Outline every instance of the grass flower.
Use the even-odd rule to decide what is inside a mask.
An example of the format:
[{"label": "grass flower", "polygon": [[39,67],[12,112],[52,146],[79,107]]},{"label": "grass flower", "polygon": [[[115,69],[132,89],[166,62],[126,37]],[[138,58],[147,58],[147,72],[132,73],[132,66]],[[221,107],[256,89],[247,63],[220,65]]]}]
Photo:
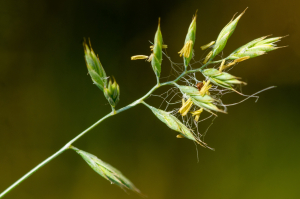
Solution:
[{"label": "grass flower", "polygon": [[180,54],[180,58],[182,55],[183,57],[185,67],[186,69],[189,64],[189,63],[192,58],[193,52],[193,48],[195,43],[196,35],[196,25],[197,11],[189,27],[188,32],[186,36],[183,48],[178,52]]},{"label": "grass flower", "polygon": [[239,80],[237,79],[240,79],[228,73],[224,72],[220,72],[219,70],[212,68],[209,69],[205,69],[203,72],[203,73],[212,83],[227,89],[234,90],[233,87],[236,84],[242,84],[246,85],[246,83]]}]

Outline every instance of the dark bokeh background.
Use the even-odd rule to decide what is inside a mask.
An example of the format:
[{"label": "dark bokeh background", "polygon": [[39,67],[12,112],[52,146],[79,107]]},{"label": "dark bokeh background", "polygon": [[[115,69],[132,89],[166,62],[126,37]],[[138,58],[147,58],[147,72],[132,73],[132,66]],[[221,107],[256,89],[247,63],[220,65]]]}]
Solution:
[{"label": "dark bokeh background", "polygon": [[[221,115],[215,120],[206,137],[206,143],[215,148],[215,152],[198,147],[199,159],[198,164],[195,145],[187,139],[175,139],[176,133],[170,130],[141,105],[105,121],[75,143],[75,146],[94,154],[118,168],[150,198],[161,199],[177,198],[246,199],[284,198],[295,199],[300,197],[299,120],[299,94],[300,76],[299,57],[300,3],[296,0],[249,0],[239,1],[227,0],[211,1],[191,0],[153,1],[69,0],[64,1],[42,0],[0,0],[0,7],[0,157],[0,192],[6,188],[33,167],[60,148],[73,137],[109,112],[110,108],[99,89],[92,84],[84,62],[82,44],[83,37],[91,37],[94,50],[98,53],[107,73],[117,79],[121,89],[121,100],[118,107],[124,106],[146,93],[155,83],[155,77],[149,63],[142,61],[130,61],[130,56],[138,54],[149,54],[149,40],[153,41],[158,17],[162,18],[161,25],[164,42],[169,46],[168,53],[176,63],[181,61],[177,53],[182,47],[187,30],[193,14],[198,8],[197,37],[195,47],[196,59],[200,59],[203,54],[199,47],[215,39],[220,31],[228,22],[235,12],[240,12],[249,7],[229,41],[224,51],[225,56],[238,47],[258,37],[270,34],[277,36],[290,35],[279,44],[290,46],[244,62],[231,71],[234,75],[242,77],[248,84],[243,90],[247,95],[272,85],[277,85],[277,88],[260,94],[260,100],[255,104],[253,99],[229,108],[229,115]],[[72,151],[67,151],[33,175],[5,197],[9,199],[56,198],[88,199],[105,198],[140,198],[134,193],[127,194],[92,171],[81,158]],[[171,70],[169,62],[166,58],[163,62],[163,76],[168,76]],[[239,95],[233,94],[224,99],[228,103],[236,102],[242,99]],[[160,100],[153,97],[147,101],[152,105],[159,106]],[[199,125],[204,129],[208,126],[208,122]]]}]

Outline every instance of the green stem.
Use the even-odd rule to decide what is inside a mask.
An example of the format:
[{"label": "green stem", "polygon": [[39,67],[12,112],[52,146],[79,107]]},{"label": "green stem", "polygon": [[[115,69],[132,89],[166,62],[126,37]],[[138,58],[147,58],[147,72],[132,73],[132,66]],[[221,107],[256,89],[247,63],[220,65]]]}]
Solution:
[{"label": "green stem", "polygon": [[33,173],[46,164],[62,153],[64,151],[67,149],[67,146],[65,146],[62,148],[54,154],[53,155],[49,157],[34,168],[31,170],[26,174],[14,183],[0,194],[0,198],[1,198],[10,191],[23,181]]},{"label": "green stem", "polygon": [[218,63],[222,61],[221,59],[221,61],[209,62],[205,64],[199,69],[192,70],[186,71],[186,70],[174,80],[160,84],[158,79],[158,83],[147,93],[144,96],[130,104],[120,109],[116,110],[112,109],[112,112],[108,114],[96,122],[88,128],[79,134],[58,151],[35,167],[14,183],[0,194],[0,198],[1,198],[10,191],[18,185],[28,177],[39,169],[59,155],[63,152],[70,148],[72,144],[84,135],[95,127],[104,120],[108,118],[109,117],[122,112],[131,108],[137,105],[138,104],[143,103],[143,100],[147,99],[154,91],[160,87],[174,84],[184,76],[187,74],[201,71],[203,68],[212,63]]}]

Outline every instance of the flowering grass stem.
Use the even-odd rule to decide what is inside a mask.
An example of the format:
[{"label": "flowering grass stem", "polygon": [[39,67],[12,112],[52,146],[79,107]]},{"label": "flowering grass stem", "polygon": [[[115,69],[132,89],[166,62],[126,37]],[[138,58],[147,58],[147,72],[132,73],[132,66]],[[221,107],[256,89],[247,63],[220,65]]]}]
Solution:
[{"label": "flowering grass stem", "polygon": [[186,71],[186,70],[174,80],[160,84],[158,79],[157,84],[147,93],[139,99],[128,105],[124,107],[117,110],[112,109],[112,112],[106,115],[100,119],[88,128],[79,134],[71,140],[63,147],[55,153],[39,164],[14,183],[0,194],[0,198],[1,198],[31,175],[56,157],[68,149],[69,149],[72,144],[103,121],[108,118],[116,114],[120,113],[133,107],[141,103],[143,103],[143,100],[147,99],[154,91],[160,87],[169,85],[173,85],[183,77],[188,74],[191,73],[198,72],[203,68],[210,64],[214,63],[218,63],[222,61],[222,60],[218,61],[214,61],[214,62],[210,61],[205,64],[199,69],[190,70]]}]

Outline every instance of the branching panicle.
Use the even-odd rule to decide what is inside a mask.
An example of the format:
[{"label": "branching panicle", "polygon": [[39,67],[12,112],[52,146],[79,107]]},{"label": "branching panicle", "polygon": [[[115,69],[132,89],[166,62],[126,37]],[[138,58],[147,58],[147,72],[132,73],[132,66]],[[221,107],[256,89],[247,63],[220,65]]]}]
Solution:
[{"label": "branching panicle", "polygon": [[[248,96],[238,92],[235,87],[238,85],[246,85],[246,83],[239,80],[239,78],[230,74],[226,69],[241,62],[279,48],[274,44],[284,37],[274,37],[269,39],[265,36],[254,40],[237,49],[227,57],[217,61],[212,61],[225,47],[229,38],[233,33],[240,19],[245,12],[234,18],[221,30],[217,39],[201,47],[202,50],[212,48],[204,60],[200,60],[191,64],[195,45],[196,31],[196,21],[197,15],[194,16],[188,30],[183,47],[179,52],[180,57],[183,57],[183,63],[182,72],[172,81],[160,83],[160,77],[162,66],[162,61],[163,49],[167,48],[167,45],[163,44],[163,39],[159,22],[155,35],[153,44],[150,48],[150,56],[144,55],[131,56],[131,60],[146,59],[150,62],[157,80],[157,84],[147,93],[139,99],[121,109],[115,110],[116,105],[119,102],[120,92],[119,86],[114,78],[109,80],[101,63],[99,58],[94,52],[89,43],[89,45],[84,42],[84,55],[87,68],[93,82],[103,93],[112,108],[112,112],[102,118],[70,141],[56,153],[45,160],[0,194],[1,198],[29,176],[50,161],[68,149],[73,149],[99,174],[106,179],[124,189],[128,189],[140,193],[140,191],[118,170],[91,154],[73,147],[72,144],[104,120],[109,117],[122,112],[142,103],[152,111],[156,117],[164,123],[171,129],[179,133],[176,138],[186,138],[193,141],[203,147],[211,149],[203,140],[203,137],[206,132],[202,135],[197,131],[200,115],[206,112],[211,115],[208,118],[219,113],[227,113],[227,108],[221,100],[222,94],[235,92],[248,97],[253,97],[253,95]],[[176,90],[181,99],[173,103],[182,102],[176,109],[167,111],[159,109],[149,105],[145,101],[153,92],[163,86],[171,86],[172,91]],[[206,79],[197,80],[195,73],[201,73]],[[216,63],[221,63],[218,70],[214,67]],[[193,82],[189,82],[188,78],[192,78]],[[193,66],[194,69],[187,70]],[[185,85],[179,85],[180,82]],[[213,65],[213,67],[207,67]]]}]

